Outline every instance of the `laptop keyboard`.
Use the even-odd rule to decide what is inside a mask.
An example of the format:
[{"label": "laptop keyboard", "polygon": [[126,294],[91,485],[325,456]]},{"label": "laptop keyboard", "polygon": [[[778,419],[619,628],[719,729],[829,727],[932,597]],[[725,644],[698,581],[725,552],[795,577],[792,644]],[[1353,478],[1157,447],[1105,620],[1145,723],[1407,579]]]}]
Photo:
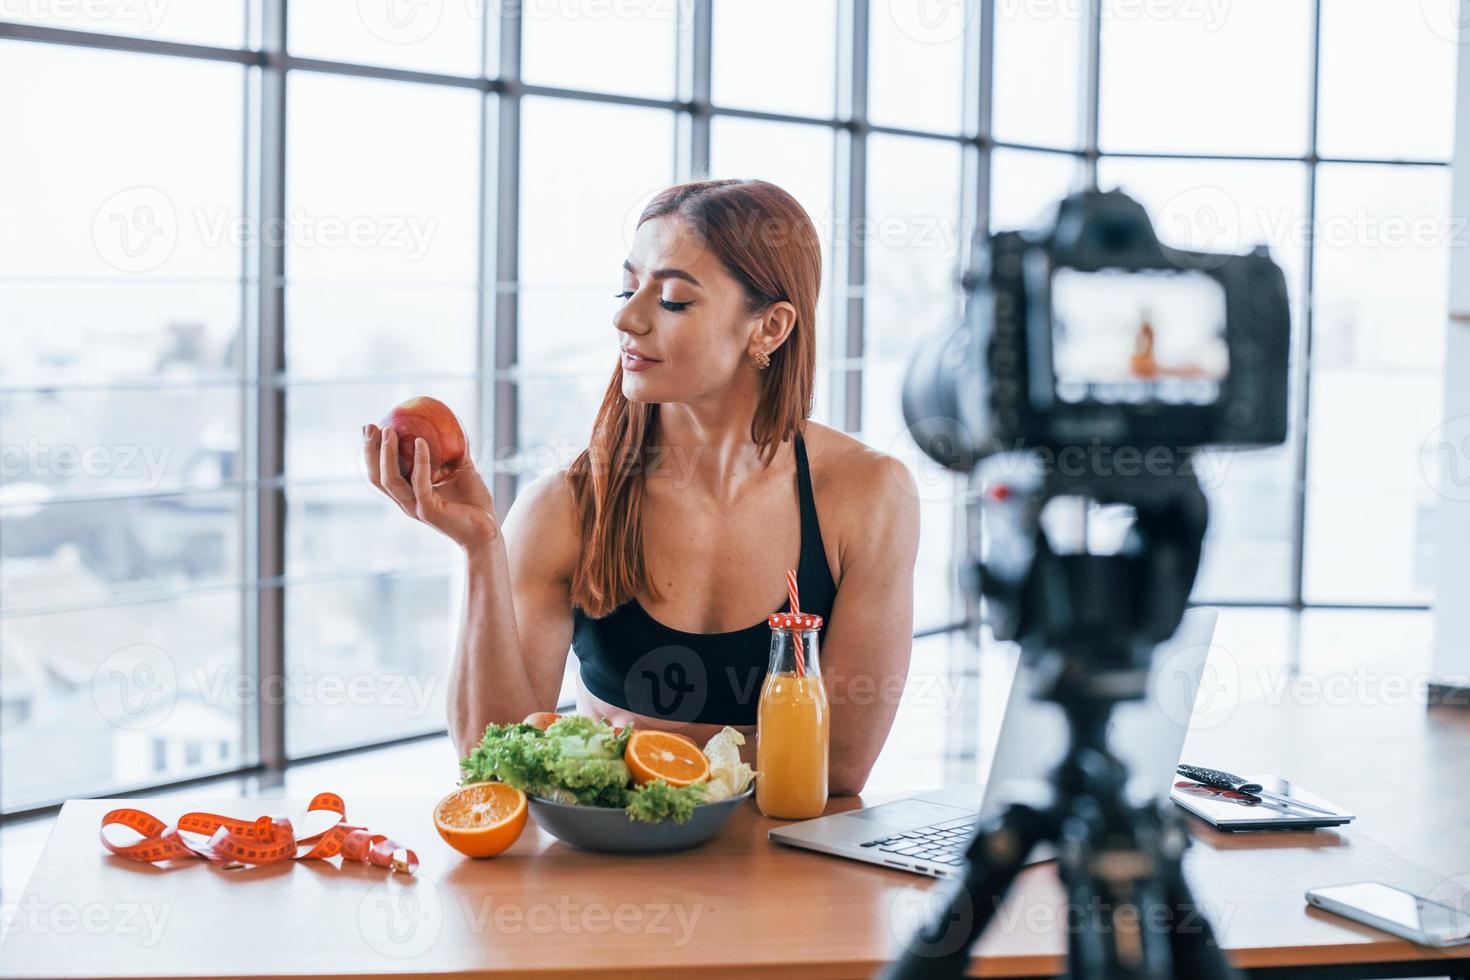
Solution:
[{"label": "laptop keyboard", "polygon": [[966,817],[929,826],[862,843],[861,847],[870,848],[943,868],[957,868],[963,865],[965,850],[974,827],[974,819]]}]

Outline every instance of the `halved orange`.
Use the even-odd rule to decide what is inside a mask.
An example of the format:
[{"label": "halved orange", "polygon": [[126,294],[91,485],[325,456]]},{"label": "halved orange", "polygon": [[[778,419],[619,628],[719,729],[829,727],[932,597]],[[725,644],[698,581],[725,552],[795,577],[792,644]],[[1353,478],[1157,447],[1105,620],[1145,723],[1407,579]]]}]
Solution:
[{"label": "halved orange", "polygon": [[674,787],[686,786],[706,780],[710,774],[709,762],[697,745],[685,735],[653,730],[640,730],[634,732],[627,744],[624,760],[639,785],[661,778]]},{"label": "halved orange", "polygon": [[434,819],[437,830],[449,845],[466,856],[477,858],[493,857],[510,847],[523,832],[527,817],[527,797],[523,791],[499,782],[482,782],[464,786],[448,794],[435,806]]}]

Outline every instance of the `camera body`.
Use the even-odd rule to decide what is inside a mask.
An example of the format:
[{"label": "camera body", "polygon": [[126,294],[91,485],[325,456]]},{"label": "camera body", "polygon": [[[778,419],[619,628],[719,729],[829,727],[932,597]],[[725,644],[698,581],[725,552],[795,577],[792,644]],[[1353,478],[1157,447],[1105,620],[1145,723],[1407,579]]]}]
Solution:
[{"label": "camera body", "polygon": [[1179,454],[1204,446],[1254,447],[1281,443],[1287,435],[1290,314],[1284,275],[1263,248],[1240,256],[1173,249],[1160,243],[1142,206],[1121,191],[1084,190],[1062,199],[1047,227],[978,237],[972,264],[963,281],[967,299],[963,321],[948,336],[919,348],[906,376],[902,405],[913,437],[930,457],[950,468],[969,473],[982,458],[998,453],[1038,450],[1060,453],[1071,447]]}]

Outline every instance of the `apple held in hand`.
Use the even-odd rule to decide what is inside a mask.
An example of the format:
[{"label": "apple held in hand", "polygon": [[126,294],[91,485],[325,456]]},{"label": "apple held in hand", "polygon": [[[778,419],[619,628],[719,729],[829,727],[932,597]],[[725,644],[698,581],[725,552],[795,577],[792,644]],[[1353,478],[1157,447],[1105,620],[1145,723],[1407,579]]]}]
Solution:
[{"label": "apple held in hand", "polygon": [[432,397],[420,396],[408,400],[395,407],[381,422],[380,428],[394,430],[397,435],[400,470],[406,480],[411,479],[416,438],[424,438],[428,447],[431,482],[436,485],[448,480],[465,461],[467,454],[467,440],[456,416],[446,404]]}]

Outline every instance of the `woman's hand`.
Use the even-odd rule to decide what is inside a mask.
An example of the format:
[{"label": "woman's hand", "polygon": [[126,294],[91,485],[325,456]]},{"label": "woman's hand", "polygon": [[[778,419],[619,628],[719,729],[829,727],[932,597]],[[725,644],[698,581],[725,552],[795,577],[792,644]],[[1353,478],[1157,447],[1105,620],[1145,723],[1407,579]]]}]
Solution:
[{"label": "woman's hand", "polygon": [[501,534],[490,490],[468,456],[449,478],[436,487],[431,485],[428,446],[423,439],[416,439],[411,480],[405,480],[400,471],[398,437],[396,431],[369,424],[364,427],[364,457],[370,482],[394,501],[407,515],[440,531],[469,552],[496,539]]}]

